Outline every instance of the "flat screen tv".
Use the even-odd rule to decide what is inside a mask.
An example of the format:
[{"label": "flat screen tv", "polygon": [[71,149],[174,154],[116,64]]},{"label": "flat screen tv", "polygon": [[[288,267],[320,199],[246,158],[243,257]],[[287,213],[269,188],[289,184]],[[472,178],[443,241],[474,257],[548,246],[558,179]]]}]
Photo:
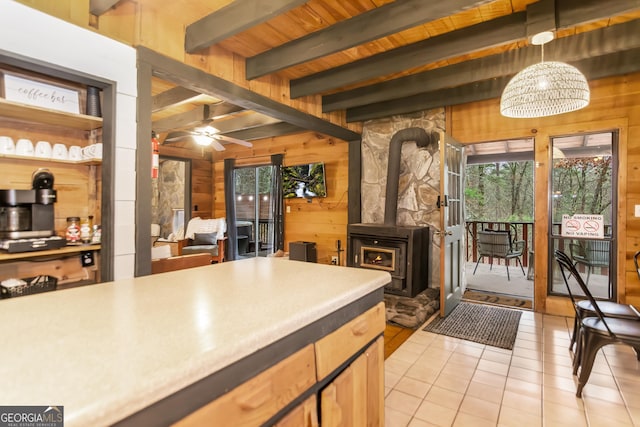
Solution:
[{"label": "flat screen tv", "polygon": [[286,166],[282,168],[283,198],[301,198],[326,197],[325,172],[324,163],[319,162],[307,164],[302,165]]}]

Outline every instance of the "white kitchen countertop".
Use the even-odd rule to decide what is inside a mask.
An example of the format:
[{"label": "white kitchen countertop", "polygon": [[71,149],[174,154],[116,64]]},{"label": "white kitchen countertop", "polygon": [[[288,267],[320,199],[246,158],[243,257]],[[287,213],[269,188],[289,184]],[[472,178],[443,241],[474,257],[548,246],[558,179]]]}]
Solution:
[{"label": "white kitchen countertop", "polygon": [[390,274],[380,271],[332,266],[273,258],[256,258],[89,286],[0,301],[0,355],[0,405],[64,405],[65,426],[107,425],[116,422],[298,330],[385,285],[390,281]]}]

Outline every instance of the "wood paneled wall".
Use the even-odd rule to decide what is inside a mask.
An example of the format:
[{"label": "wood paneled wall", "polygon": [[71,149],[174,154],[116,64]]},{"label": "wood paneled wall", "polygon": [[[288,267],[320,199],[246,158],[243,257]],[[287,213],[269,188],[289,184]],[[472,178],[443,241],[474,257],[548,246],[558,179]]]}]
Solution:
[{"label": "wood paneled wall", "polygon": [[536,267],[535,288],[535,310],[561,314],[572,314],[567,298],[546,297],[548,255],[547,251],[549,151],[550,137],[598,131],[619,130],[619,144],[618,203],[617,210],[618,232],[616,237],[618,261],[618,300],[640,306],[640,280],[635,271],[632,258],[635,252],[640,250],[640,218],[634,217],[634,206],[640,203],[640,101],[640,73],[590,81],[591,103],[587,108],[571,113],[539,119],[510,119],[499,115],[499,99],[495,99],[452,107],[448,116],[447,131],[456,139],[464,143],[473,143],[525,137],[535,137],[535,158],[537,165],[535,172],[536,195],[535,218],[536,223],[535,238],[535,263]]},{"label": "wood paneled wall", "polygon": [[[224,158],[235,158],[237,166],[269,164],[271,154],[284,153],[284,166],[317,162],[324,162],[325,166],[327,193],[327,198],[315,198],[309,203],[304,199],[285,199],[285,225],[284,232],[286,253],[290,241],[312,241],[317,243],[318,263],[330,264],[331,256],[336,254],[336,240],[342,240],[342,247],[346,248],[346,236],[348,197],[348,142],[311,132],[308,132],[257,141],[252,150],[230,144],[224,152],[214,153],[214,185],[215,189],[214,210],[216,217],[225,216],[224,190]],[[344,253],[341,253],[341,264],[345,265]]]}]

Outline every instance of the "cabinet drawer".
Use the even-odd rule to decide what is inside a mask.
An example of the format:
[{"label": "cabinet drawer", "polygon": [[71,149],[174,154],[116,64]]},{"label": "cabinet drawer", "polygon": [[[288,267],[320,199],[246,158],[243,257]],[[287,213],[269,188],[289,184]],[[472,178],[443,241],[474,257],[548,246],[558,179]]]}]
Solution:
[{"label": "cabinet drawer", "polygon": [[176,426],[184,427],[210,425],[231,426],[258,426],[262,424],[309,388],[315,383],[315,368],[313,344],[306,347],[215,400],[206,405],[174,424]]},{"label": "cabinet drawer", "polygon": [[379,334],[384,332],[385,326],[385,307],[383,302],[381,302],[358,317],[350,321],[335,331],[317,341],[315,345],[316,355],[317,372],[318,382],[324,378],[372,340]]}]

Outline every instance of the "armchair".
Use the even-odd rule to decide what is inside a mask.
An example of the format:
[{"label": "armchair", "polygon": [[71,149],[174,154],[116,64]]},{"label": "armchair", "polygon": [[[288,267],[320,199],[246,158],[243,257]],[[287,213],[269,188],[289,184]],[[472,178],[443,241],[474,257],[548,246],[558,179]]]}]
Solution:
[{"label": "armchair", "polygon": [[219,263],[224,261],[225,257],[226,235],[226,222],[224,218],[205,220],[198,217],[191,219],[188,224],[184,239],[178,241],[178,254],[181,255],[206,253],[211,256],[211,263]]},{"label": "armchair", "polygon": [[509,231],[492,231],[486,230],[477,232],[478,254],[478,259],[473,274],[475,274],[480,260],[484,257],[489,257],[490,261],[490,269],[492,269],[493,262],[493,258],[504,259],[507,272],[508,281],[510,280],[509,267],[509,259],[515,259],[517,264],[519,264],[524,276],[525,274],[521,258],[524,250],[525,242],[522,240],[511,242]]}]

